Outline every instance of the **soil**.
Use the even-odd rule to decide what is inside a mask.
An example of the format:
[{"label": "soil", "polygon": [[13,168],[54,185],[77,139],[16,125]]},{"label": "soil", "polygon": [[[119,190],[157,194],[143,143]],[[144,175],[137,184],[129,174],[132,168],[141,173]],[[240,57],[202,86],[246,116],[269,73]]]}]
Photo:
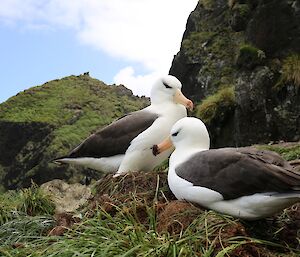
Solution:
[{"label": "soil", "polygon": [[64,234],[68,228],[72,227],[73,224],[81,222],[80,221],[80,219],[76,217],[74,217],[72,213],[60,213],[55,215],[56,222],[56,226],[47,234],[50,236],[60,236]]},{"label": "soil", "polygon": [[186,229],[201,212],[204,211],[196,207],[190,203],[175,200],[160,206],[162,207],[158,209],[157,227],[157,231],[160,233],[164,232],[168,232],[172,235],[179,234]]}]

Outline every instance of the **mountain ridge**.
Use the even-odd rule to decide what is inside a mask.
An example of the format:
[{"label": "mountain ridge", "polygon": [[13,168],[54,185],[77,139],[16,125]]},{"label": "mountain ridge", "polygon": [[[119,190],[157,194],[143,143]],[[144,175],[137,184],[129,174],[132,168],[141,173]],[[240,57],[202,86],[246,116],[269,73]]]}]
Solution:
[{"label": "mountain ridge", "polygon": [[86,170],[84,168],[69,166],[59,167],[48,162],[53,158],[65,154],[93,132],[108,124],[127,113],[140,109],[149,104],[149,98],[134,96],[131,91],[123,86],[109,86],[98,80],[87,75],[71,76],[47,82],[41,86],[33,87],[18,94],[0,105],[0,150],[3,154],[0,158],[0,181],[5,190],[29,186],[32,179],[39,184],[55,178],[77,181],[81,178]]}]

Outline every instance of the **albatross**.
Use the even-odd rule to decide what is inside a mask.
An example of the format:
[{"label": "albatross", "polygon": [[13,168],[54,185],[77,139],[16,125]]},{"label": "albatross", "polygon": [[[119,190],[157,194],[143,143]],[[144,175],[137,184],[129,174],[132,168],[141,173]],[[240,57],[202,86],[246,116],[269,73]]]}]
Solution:
[{"label": "albatross", "polygon": [[152,87],[150,95],[151,104],[145,108],[128,114],[122,117],[88,137],[78,146],[65,156],[60,157],[53,160],[56,163],[60,163],[77,164],[107,173],[109,172],[116,173],[115,176],[131,171],[150,171],[171,155],[172,150],[166,152],[160,156],[153,156],[151,148],[153,144],[157,144],[165,138],[169,133],[174,123],[178,120],[187,116],[187,112],[186,108],[193,110],[193,102],[184,96],[181,91],[182,85],[180,81],[174,76],[168,75],[157,80]]},{"label": "albatross", "polygon": [[153,146],[153,154],[158,155],[169,148],[171,145],[175,145],[175,150],[171,155],[169,162],[168,179],[168,183],[171,190],[178,200],[184,200],[198,204],[206,208],[210,209],[239,218],[252,220],[259,219],[269,216],[295,203],[300,201],[300,174],[294,170],[291,166],[276,153],[271,151],[263,150],[259,150],[252,147],[209,149],[210,143],[209,135],[205,125],[201,120],[190,117],[185,117],[175,123],[171,130],[169,138],[157,145]]}]

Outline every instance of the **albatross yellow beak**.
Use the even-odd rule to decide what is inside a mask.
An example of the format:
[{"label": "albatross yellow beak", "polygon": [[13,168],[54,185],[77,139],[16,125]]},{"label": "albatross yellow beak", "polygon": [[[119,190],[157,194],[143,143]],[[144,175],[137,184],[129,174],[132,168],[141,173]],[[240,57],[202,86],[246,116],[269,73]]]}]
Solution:
[{"label": "albatross yellow beak", "polygon": [[167,137],[166,139],[161,142],[161,143],[157,145],[153,145],[152,150],[153,155],[155,155],[155,156],[169,149],[169,148],[173,147],[173,144],[170,137]]},{"label": "albatross yellow beak", "polygon": [[177,89],[175,94],[174,99],[175,102],[183,105],[188,109],[191,111],[193,110],[193,102],[189,99],[184,96],[182,92],[178,89]]}]

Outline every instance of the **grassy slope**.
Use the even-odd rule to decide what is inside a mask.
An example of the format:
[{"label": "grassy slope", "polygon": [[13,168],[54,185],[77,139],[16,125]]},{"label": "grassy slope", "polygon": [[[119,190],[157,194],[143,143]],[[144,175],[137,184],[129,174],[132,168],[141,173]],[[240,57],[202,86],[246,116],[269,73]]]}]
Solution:
[{"label": "grassy slope", "polygon": [[[33,131],[23,137],[29,140],[22,148],[15,158],[14,164],[22,169],[10,178],[8,184],[16,184],[19,186],[24,186],[23,178],[26,177],[28,181],[35,176],[39,178],[41,182],[45,181],[42,176],[55,176],[53,170],[58,168],[54,165],[47,162],[58,156],[65,154],[78,144],[91,133],[125,114],[142,108],[150,103],[146,98],[142,99],[134,96],[126,89],[122,86],[107,86],[102,82],[86,75],[70,76],[59,80],[55,80],[22,92],[0,105],[0,122],[3,121],[11,122],[15,124],[26,124],[30,127],[32,123],[38,123],[42,126],[53,128],[51,133],[38,141],[39,147],[36,142],[31,142]],[[66,177],[72,177],[78,168],[73,168],[65,172]],[[0,177],[5,178],[5,172],[0,164]],[[27,167],[27,162],[36,159],[34,166]],[[35,156],[42,148],[42,157]],[[8,167],[9,172],[16,169]],[[13,137],[15,135],[7,135]]]},{"label": "grassy slope", "polygon": [[131,111],[139,109],[145,106],[147,102],[142,100],[138,101],[138,98],[125,95],[118,95],[118,87],[107,86],[102,82],[84,75],[79,76],[70,76],[62,79],[49,82],[41,86],[35,87],[18,94],[17,96],[11,98],[6,102],[0,105],[0,120],[16,122],[38,122],[50,124],[57,128],[54,133],[55,139],[51,148],[64,147],[70,147],[76,145],[94,130],[111,122],[115,119]]}]

